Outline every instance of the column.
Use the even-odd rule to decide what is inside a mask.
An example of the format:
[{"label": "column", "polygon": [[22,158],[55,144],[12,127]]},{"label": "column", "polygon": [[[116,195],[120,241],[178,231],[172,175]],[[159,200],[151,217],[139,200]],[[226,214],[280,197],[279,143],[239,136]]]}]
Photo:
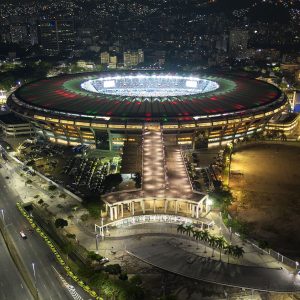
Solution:
[{"label": "column", "polygon": [[153,203],[153,211],[155,214],[156,210],[156,201],[154,198]]},{"label": "column", "polygon": [[113,207],[109,207],[110,209],[110,218],[113,222],[114,218]]},{"label": "column", "polygon": [[122,202],[121,204],[121,216],[123,219],[124,215],[124,206],[123,208],[124,204]]},{"label": "column", "polygon": [[164,212],[167,213],[168,201],[169,200],[165,199],[164,208]]},{"label": "column", "polygon": [[178,202],[179,201],[175,200],[175,214],[177,214],[178,210]]},{"label": "column", "polygon": [[143,200],[141,200],[140,203],[142,210],[143,214],[145,214],[145,201]]},{"label": "column", "polygon": [[115,219],[118,219],[118,206],[117,204],[114,208]]},{"label": "column", "polygon": [[134,201],[131,202],[132,208],[132,215],[136,214],[135,213],[135,210]]},{"label": "column", "polygon": [[198,220],[199,216],[199,205],[197,205],[196,208],[196,217]]}]

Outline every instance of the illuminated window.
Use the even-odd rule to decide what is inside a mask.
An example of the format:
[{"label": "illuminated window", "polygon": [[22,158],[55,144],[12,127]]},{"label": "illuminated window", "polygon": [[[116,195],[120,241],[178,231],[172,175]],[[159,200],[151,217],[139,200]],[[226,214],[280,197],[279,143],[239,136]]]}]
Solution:
[{"label": "illuminated window", "polygon": [[90,127],[90,123],[84,122],[78,122],[80,121],[74,123],[79,126],[83,126]]},{"label": "illuminated window", "polygon": [[44,116],[34,115],[34,119],[41,120],[45,120],[45,117]]}]

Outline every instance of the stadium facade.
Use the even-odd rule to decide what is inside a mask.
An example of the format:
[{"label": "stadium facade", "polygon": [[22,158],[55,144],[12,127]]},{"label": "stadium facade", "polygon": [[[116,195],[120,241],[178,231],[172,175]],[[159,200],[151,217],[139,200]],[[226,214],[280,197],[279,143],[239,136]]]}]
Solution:
[{"label": "stadium facade", "polygon": [[124,73],[95,73],[66,75],[44,79],[24,85],[14,92],[8,99],[8,105],[12,111],[31,122],[35,129],[36,134],[52,142],[67,145],[90,144],[99,149],[110,150],[118,150],[125,142],[136,141],[146,129],[163,131],[166,143],[187,145],[198,148],[221,145],[236,139],[241,139],[258,131],[263,130],[271,119],[288,109],[288,102],[284,93],[274,86],[262,81],[242,77],[228,76],[210,76],[198,74],[134,73],[122,72]]}]

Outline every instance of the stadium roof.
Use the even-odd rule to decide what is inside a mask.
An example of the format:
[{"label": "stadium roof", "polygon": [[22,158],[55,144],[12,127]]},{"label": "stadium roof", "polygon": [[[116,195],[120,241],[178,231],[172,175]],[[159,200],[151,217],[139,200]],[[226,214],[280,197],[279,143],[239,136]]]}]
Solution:
[{"label": "stadium roof", "polygon": [[93,116],[101,116],[121,118],[142,119],[149,121],[153,118],[180,118],[188,120],[196,116],[244,112],[250,109],[258,109],[274,102],[280,97],[281,91],[274,86],[264,82],[252,79],[241,77],[233,77],[229,76],[221,77],[206,76],[198,75],[198,77],[214,81],[219,85],[219,88],[211,92],[184,96],[152,97],[123,96],[102,94],[87,91],[81,87],[82,83],[88,80],[106,76],[112,76],[112,73],[93,73],[91,74],[78,74],[66,75],[44,79],[24,85],[15,92],[18,99],[34,107],[43,108],[56,112],[62,112]]}]

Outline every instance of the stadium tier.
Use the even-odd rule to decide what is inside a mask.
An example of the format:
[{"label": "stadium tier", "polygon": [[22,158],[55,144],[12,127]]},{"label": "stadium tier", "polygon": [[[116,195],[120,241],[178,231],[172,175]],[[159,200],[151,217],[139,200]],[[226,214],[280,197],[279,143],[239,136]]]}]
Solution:
[{"label": "stadium tier", "polygon": [[95,73],[66,75],[44,79],[24,85],[17,90],[9,97],[8,104],[12,111],[25,118],[33,124],[37,134],[53,142],[67,145],[92,144],[98,148],[107,150],[118,149],[127,141],[133,141],[141,137],[141,133],[146,129],[162,129],[166,137],[166,142],[177,144],[187,144],[197,148],[223,144],[235,139],[242,138],[264,129],[269,120],[274,116],[287,109],[288,102],[285,96],[278,88],[265,82],[243,77],[228,76],[210,76],[195,74],[136,73]]}]

